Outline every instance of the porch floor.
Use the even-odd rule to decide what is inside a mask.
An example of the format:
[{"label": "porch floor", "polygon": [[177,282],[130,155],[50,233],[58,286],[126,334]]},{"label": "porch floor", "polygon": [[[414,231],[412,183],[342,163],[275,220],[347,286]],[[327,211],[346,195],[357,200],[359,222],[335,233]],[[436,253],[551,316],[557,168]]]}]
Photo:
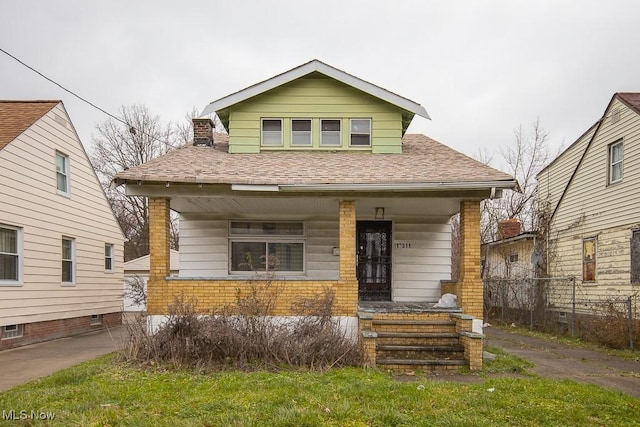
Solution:
[{"label": "porch floor", "polygon": [[438,313],[461,313],[463,309],[458,307],[454,308],[433,308],[434,302],[403,302],[381,301],[358,301],[358,312],[375,312],[404,313],[425,313],[429,312]]}]

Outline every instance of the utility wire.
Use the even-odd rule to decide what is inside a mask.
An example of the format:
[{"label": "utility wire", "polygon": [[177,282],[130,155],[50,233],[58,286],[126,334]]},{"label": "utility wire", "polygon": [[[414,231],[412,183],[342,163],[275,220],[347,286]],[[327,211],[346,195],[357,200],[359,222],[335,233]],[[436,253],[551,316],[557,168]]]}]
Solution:
[{"label": "utility wire", "polygon": [[135,128],[128,123],[98,106],[68,89],[29,65],[24,62],[10,53],[1,48],[0,47],[0,51],[13,59],[25,67],[29,69],[42,77],[60,88],[96,109],[102,112],[112,118],[130,127],[130,130]]}]

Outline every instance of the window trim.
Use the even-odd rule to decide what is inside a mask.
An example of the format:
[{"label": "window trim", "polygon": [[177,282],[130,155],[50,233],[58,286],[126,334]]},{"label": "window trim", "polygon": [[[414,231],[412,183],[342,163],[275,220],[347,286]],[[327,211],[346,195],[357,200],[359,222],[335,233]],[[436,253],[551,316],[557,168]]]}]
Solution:
[{"label": "window trim", "polygon": [[[306,275],[306,225],[304,221],[298,220],[268,220],[246,219],[230,219],[228,222],[228,275],[249,276],[257,272],[260,274],[274,273],[280,276],[301,276]],[[297,243],[302,244],[302,271],[269,270],[268,265],[268,245],[272,243]],[[233,254],[232,247],[235,242],[254,243],[264,243],[267,256],[266,264],[264,270],[233,270]],[[297,223],[302,225],[302,234],[294,235],[270,234],[236,234],[232,233],[232,222],[275,223]]]},{"label": "window trim", "polygon": [[[109,273],[113,273],[114,271],[114,245],[109,243],[105,243],[105,255],[104,260],[105,272]],[[111,267],[107,268],[107,260],[111,261],[110,262],[110,266]],[[107,256],[107,248],[110,248],[109,253]]]},{"label": "window trim", "polygon": [[[70,161],[69,156],[61,152],[56,150],[56,160],[55,164],[56,168],[55,167],[56,175],[55,173],[56,179],[56,190],[58,194],[66,196],[70,196]],[[64,174],[58,172],[57,167],[57,160],[59,156],[64,160],[64,164],[65,170]],[[66,189],[62,190],[58,188],[58,174],[62,174],[65,178]]]},{"label": "window trim", "polygon": [[[341,118],[320,118],[319,121],[320,140],[319,143],[321,147],[342,147],[343,144],[342,141],[343,124]],[[322,130],[322,126],[324,121],[337,121],[340,125],[338,141],[340,142],[337,144],[331,144],[323,143],[324,137],[324,131]],[[334,131],[326,131],[329,132],[336,132]]]},{"label": "window trim", "polygon": [[[372,147],[372,118],[349,118],[349,147]],[[352,127],[352,123],[355,121],[369,121],[369,129],[368,133],[358,132],[353,132]],[[368,135],[369,143],[364,145],[362,144],[352,144],[352,135]]]},{"label": "window trim", "polygon": [[[281,118],[274,118],[267,117],[261,118],[260,125],[260,145],[263,147],[283,147],[284,124],[284,120]],[[265,144],[265,140],[264,135],[265,137],[264,122],[267,121],[280,121],[280,140],[279,144]],[[266,131],[269,132],[276,132],[274,131]]]},{"label": "window trim", "polygon": [[[585,283],[593,284],[597,283],[597,237],[591,237],[587,238],[583,238],[582,241],[581,260],[582,258],[582,282]],[[585,253],[585,244],[589,241],[593,241],[593,259],[588,262],[593,264],[593,279],[585,279],[586,266]]]},{"label": "window trim", "polygon": [[[290,119],[290,147],[311,147],[313,144],[313,119],[309,118],[300,118],[296,117]],[[309,121],[309,139],[308,143],[302,144],[298,144],[294,143],[294,129],[293,122],[296,121]]]},{"label": "window trim", "polygon": [[22,286],[23,284],[23,231],[21,227],[18,227],[0,223],[0,228],[3,228],[16,231],[16,246],[18,261],[18,274],[16,280],[10,279],[0,279],[0,286]]},{"label": "window trim", "polygon": [[[619,139],[614,142],[608,145],[608,183],[609,185],[618,183],[623,181],[624,173],[624,139]],[[622,149],[622,154],[621,158],[618,162],[614,163],[613,160],[613,148],[620,145]],[[616,165],[620,165],[620,178],[614,181],[613,178],[613,172],[614,166],[618,166]]]},{"label": "window trim", "polygon": [[[74,238],[66,236],[62,236],[61,241],[61,282],[62,286],[75,286],[76,282],[76,242]],[[71,259],[63,259],[63,250],[62,245],[65,240],[71,242]],[[66,260],[66,262],[71,262],[71,281],[64,281],[64,271],[63,264]]]},{"label": "window trim", "polygon": [[[14,324],[10,325],[6,325],[2,326],[2,329],[0,335],[0,339],[4,340],[11,339],[22,338],[24,335],[24,325],[22,324]],[[8,331],[7,328],[10,327],[15,327],[15,331]],[[8,336],[7,335],[11,333],[16,331],[16,335]]]}]

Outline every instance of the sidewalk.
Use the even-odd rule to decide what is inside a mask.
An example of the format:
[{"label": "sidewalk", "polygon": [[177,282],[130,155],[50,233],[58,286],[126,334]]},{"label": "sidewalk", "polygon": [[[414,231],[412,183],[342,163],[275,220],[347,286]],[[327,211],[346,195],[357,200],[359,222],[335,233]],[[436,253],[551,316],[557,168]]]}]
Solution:
[{"label": "sidewalk", "polygon": [[550,340],[535,338],[488,326],[484,331],[487,337],[487,345],[499,347],[512,354],[530,361],[535,365],[532,372],[542,377],[557,379],[570,379],[578,382],[589,383],[621,391],[631,396],[640,398],[640,360],[628,360],[595,351],[573,347]]},{"label": "sidewalk", "polygon": [[120,326],[114,328],[106,329],[66,338],[0,351],[0,391],[49,375],[57,371],[114,351],[118,348],[124,328]]}]

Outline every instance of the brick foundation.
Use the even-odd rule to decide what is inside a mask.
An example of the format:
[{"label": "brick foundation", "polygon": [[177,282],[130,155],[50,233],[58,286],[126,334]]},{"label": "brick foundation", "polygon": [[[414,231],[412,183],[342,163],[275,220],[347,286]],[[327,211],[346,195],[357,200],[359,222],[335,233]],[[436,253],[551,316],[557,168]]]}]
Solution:
[{"label": "brick foundation", "polygon": [[120,312],[102,314],[102,323],[93,325],[91,323],[91,316],[86,316],[48,321],[29,323],[23,324],[23,334],[21,337],[0,339],[0,350],[8,349],[36,343],[80,334],[109,327],[119,326],[122,322],[122,313]]}]

